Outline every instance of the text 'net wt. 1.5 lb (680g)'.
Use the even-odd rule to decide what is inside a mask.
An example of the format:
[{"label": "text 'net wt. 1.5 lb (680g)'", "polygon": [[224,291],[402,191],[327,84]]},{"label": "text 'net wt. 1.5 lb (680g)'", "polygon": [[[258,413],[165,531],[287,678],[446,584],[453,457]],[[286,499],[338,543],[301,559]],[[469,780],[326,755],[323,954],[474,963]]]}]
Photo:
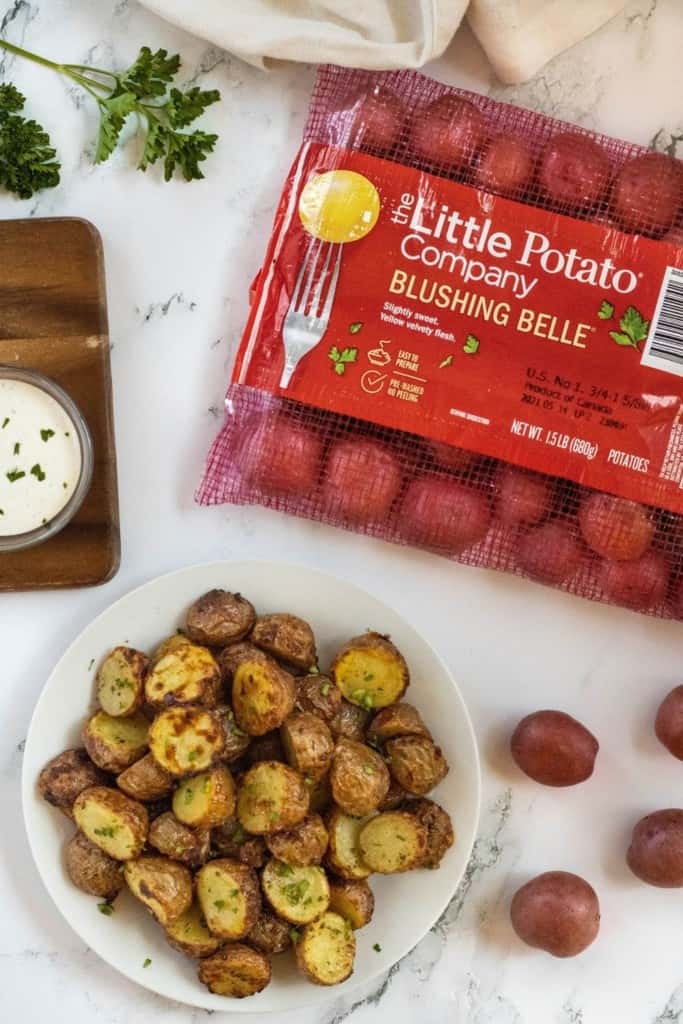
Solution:
[{"label": "text 'net wt. 1.5 lb (680g)'", "polygon": [[328,67],[319,72],[304,140],[285,184],[226,399],[226,422],[211,450],[198,498],[201,503],[255,503],[438,553],[463,563],[521,574],[583,596],[669,617],[683,616],[683,164],[667,156],[432,81],[415,72],[376,73]]}]

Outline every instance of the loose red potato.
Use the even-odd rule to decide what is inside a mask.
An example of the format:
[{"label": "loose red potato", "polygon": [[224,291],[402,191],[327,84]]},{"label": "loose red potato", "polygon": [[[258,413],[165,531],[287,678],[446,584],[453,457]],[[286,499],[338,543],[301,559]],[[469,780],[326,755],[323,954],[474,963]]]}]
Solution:
[{"label": "loose red potato", "polygon": [[598,579],[605,596],[616,603],[637,610],[643,611],[658,605],[666,596],[670,569],[669,564],[665,557],[654,551],[647,551],[643,556],[634,561],[618,561],[604,560],[600,568]]},{"label": "loose red potato", "polygon": [[659,887],[683,887],[683,809],[666,809],[651,813],[640,820],[633,829],[631,844],[627,853],[627,863],[635,875],[648,884]]},{"label": "loose red potato", "polygon": [[501,464],[495,478],[497,497],[496,516],[499,521],[509,526],[524,524],[530,525],[538,523],[549,514],[553,498],[553,485],[547,477],[512,466]]},{"label": "loose red potato", "polygon": [[645,234],[659,235],[671,228],[683,203],[683,169],[679,161],[659,153],[647,153],[628,161],[620,170],[615,180],[612,195],[612,211],[624,229]]},{"label": "loose red potato", "polygon": [[444,95],[417,112],[412,130],[412,146],[419,157],[429,163],[444,169],[462,169],[469,165],[486,139],[486,119],[474,104],[460,97]]},{"label": "loose red potato", "polygon": [[433,458],[440,465],[454,472],[463,472],[470,468],[477,457],[476,453],[471,452],[463,448],[440,442],[432,442],[430,447]]},{"label": "loose red potato", "polygon": [[269,413],[259,419],[248,424],[242,437],[236,458],[245,484],[266,494],[288,495],[293,496],[310,494],[315,490],[319,473],[322,449],[321,442],[312,432],[284,416],[276,413]]},{"label": "loose red potato", "polygon": [[649,548],[655,533],[655,523],[651,510],[638,502],[599,492],[592,492],[584,497],[579,512],[579,522],[584,540],[593,551],[605,558],[620,561],[630,561],[640,558]]},{"label": "loose red potato", "polygon": [[528,531],[519,538],[516,547],[516,559],[518,565],[527,576],[545,583],[558,585],[570,579],[578,570],[581,564],[583,551],[574,531],[570,526],[554,521],[550,521]]},{"label": "loose red potato", "polygon": [[542,949],[557,957],[570,957],[579,954],[591,944],[598,934],[600,922],[600,911],[598,898],[593,888],[583,878],[571,873],[560,871],[551,871],[537,876],[519,889],[513,898],[510,911],[513,928],[521,939],[530,946]]},{"label": "loose red potato", "polygon": [[457,554],[484,538],[490,524],[491,512],[488,500],[482,493],[460,482],[432,476],[423,476],[415,479],[408,487],[400,512],[399,523],[401,531],[408,540],[428,548],[450,554]]},{"label": "loose red potato", "polygon": [[398,142],[405,118],[405,111],[402,103],[393,91],[383,85],[376,85],[369,91],[362,91],[351,97],[345,106],[353,111],[348,144],[361,148],[382,152],[389,150]]},{"label": "loose red potato", "polygon": [[522,195],[531,181],[534,171],[534,160],[528,145],[520,138],[509,135],[502,135],[491,140],[481,155],[475,176],[475,184],[484,190],[510,197],[518,197]]},{"label": "loose red potato", "polygon": [[397,461],[388,449],[377,441],[359,437],[336,442],[330,450],[325,469],[321,493],[325,506],[345,519],[356,523],[381,521],[388,515],[401,487],[401,471]]},{"label": "loose red potato", "polygon": [[655,732],[658,739],[676,759],[683,760],[683,686],[677,686],[667,695],[660,705],[655,720]]},{"label": "loose red potato", "polygon": [[530,777],[541,784],[558,787],[571,786],[584,781],[592,775],[599,746],[598,741],[580,722],[563,712],[552,710],[543,710],[530,714],[521,720],[514,731],[510,743],[512,756],[519,767]]},{"label": "loose red potato", "polygon": [[585,135],[575,132],[566,132],[555,136],[548,143],[541,157],[538,175],[539,184],[551,201],[567,211],[581,210],[600,201],[607,191],[610,177],[610,162],[601,145]]}]

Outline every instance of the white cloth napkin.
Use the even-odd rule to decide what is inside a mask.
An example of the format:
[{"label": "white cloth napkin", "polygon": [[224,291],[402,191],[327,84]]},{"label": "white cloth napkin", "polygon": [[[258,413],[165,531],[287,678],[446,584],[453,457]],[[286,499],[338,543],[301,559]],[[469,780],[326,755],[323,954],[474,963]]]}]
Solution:
[{"label": "white cloth napkin", "polygon": [[469,6],[468,20],[501,80],[510,83],[530,78],[550,58],[585,37],[624,7],[625,0],[436,0],[140,0],[144,5],[168,20],[260,67],[270,58],[380,69],[420,66],[444,52]]}]

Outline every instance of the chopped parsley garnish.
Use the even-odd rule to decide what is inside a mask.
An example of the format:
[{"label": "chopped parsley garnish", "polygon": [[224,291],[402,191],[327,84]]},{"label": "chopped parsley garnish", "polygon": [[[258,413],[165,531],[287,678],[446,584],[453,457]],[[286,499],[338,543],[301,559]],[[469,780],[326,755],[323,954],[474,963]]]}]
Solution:
[{"label": "chopped parsley garnish", "polygon": [[93,668],[95,663],[95,659],[93,657],[90,662],[88,668],[89,672]]},{"label": "chopped parsley garnish", "polygon": [[193,788],[188,788],[185,792],[184,800],[184,804],[187,805],[192,802],[193,796]]},{"label": "chopped parsley garnish", "polygon": [[283,886],[283,891],[287,899],[290,903],[297,904],[302,901],[310,884],[308,880],[304,878],[296,882]]},{"label": "chopped parsley garnish", "polygon": [[4,515],[5,514],[3,509],[0,509],[0,515]]},{"label": "chopped parsley garnish", "polygon": [[18,442],[14,444],[13,453],[14,455],[18,455],[20,454],[21,444]]},{"label": "chopped parsley garnish", "polygon": [[302,932],[298,929],[293,927],[289,931],[289,935],[292,943],[296,944],[299,940]]},{"label": "chopped parsley garnish", "polygon": [[371,775],[375,774],[375,769],[373,765],[367,763],[363,765],[363,772],[367,775]]},{"label": "chopped parsley garnish", "polygon": [[231,728],[232,734],[238,737],[246,737],[247,733],[235,725]]},{"label": "chopped parsley garnish", "polygon": [[105,837],[114,838],[116,833],[119,829],[119,826],[102,826],[104,827],[94,829],[94,834],[100,836]]},{"label": "chopped parsley garnish", "polygon": [[372,947],[374,951],[378,953],[381,952],[381,947],[379,943],[375,943]]},{"label": "chopped parsley garnish", "polygon": [[67,489],[68,488],[68,484],[67,482],[63,482],[62,485],[63,489]]},{"label": "chopped parsley garnish", "polygon": [[144,961],[142,967],[143,965],[143,969],[147,968],[151,965],[152,961],[148,956]]},{"label": "chopped parsley garnish", "polygon": [[39,482],[43,482],[46,478],[46,474],[42,469],[39,463],[36,463],[30,470],[31,475],[35,476]]},{"label": "chopped parsley garnish", "polygon": [[291,866],[284,863],[280,863],[277,868],[277,874],[281,877],[285,877],[293,875],[293,869]]},{"label": "chopped parsley garnish", "polygon": [[55,435],[55,431],[49,428],[44,428],[40,430],[40,435],[43,442],[47,442],[49,439]]},{"label": "chopped parsley garnish", "polygon": [[225,900],[219,899],[215,901],[214,902],[214,907],[219,911],[223,910],[225,908],[226,904]]},{"label": "chopped parsley garnish", "polygon": [[98,909],[100,913],[106,916],[112,916],[114,909],[111,903],[107,902],[102,902],[97,905]]},{"label": "chopped parsley garnish", "polygon": [[327,681],[321,684],[320,691],[323,697],[325,697],[329,695],[331,688],[331,684]]},{"label": "chopped parsley garnish", "polygon": [[233,899],[237,897],[239,893],[239,889],[235,888],[230,891],[229,896]]},{"label": "chopped parsley garnish", "polygon": [[18,469],[14,469],[5,473],[6,477],[11,484],[25,477],[26,473],[23,471]]},{"label": "chopped parsley garnish", "polygon": [[10,418],[9,417],[5,417],[2,423],[2,429],[4,430],[9,423],[10,422]]},{"label": "chopped parsley garnish", "polygon": [[246,839],[246,833],[242,826],[238,825],[234,831],[232,837],[232,841],[238,844],[242,844]]},{"label": "chopped parsley garnish", "polygon": [[198,755],[198,752],[195,748],[188,753],[188,760],[191,762],[195,761]]},{"label": "chopped parsley garnish", "polygon": [[374,673],[373,673],[365,672],[363,678],[364,682],[369,682],[373,680],[374,678]]}]

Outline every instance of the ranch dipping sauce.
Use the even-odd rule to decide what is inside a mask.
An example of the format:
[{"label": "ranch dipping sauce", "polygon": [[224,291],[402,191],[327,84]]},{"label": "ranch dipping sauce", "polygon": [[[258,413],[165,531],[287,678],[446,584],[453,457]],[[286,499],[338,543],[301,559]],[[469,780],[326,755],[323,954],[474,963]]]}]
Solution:
[{"label": "ranch dipping sauce", "polygon": [[73,421],[59,402],[40,387],[18,379],[0,378],[0,537],[13,537],[48,525],[69,502],[78,486],[82,470],[82,453],[78,432]]}]

